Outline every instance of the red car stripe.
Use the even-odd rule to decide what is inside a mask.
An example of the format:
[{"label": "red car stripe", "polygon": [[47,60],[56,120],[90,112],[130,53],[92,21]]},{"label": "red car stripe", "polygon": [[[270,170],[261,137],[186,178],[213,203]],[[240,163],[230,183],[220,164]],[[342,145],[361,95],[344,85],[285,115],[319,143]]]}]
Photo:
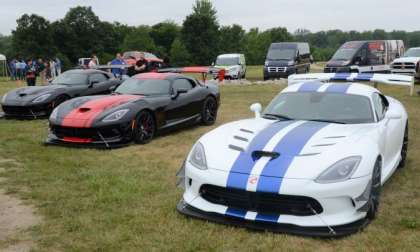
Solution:
[{"label": "red car stripe", "polygon": [[164,73],[150,72],[148,73],[144,73],[133,76],[133,78],[140,80],[149,79],[159,79],[163,80],[168,78],[168,77],[176,75],[175,73]]},{"label": "red car stripe", "polygon": [[92,142],[92,139],[90,138],[85,138],[69,137],[65,137],[64,136],[63,141],[67,142],[76,143],[88,143]]},{"label": "red car stripe", "polygon": [[122,104],[127,102],[131,100],[135,100],[140,98],[143,96],[133,95],[116,95],[114,96],[105,96],[107,97],[92,100],[85,103],[79,107],[71,111],[63,120],[61,126],[67,127],[80,128],[87,128],[91,127],[94,121],[100,114],[106,110]]}]

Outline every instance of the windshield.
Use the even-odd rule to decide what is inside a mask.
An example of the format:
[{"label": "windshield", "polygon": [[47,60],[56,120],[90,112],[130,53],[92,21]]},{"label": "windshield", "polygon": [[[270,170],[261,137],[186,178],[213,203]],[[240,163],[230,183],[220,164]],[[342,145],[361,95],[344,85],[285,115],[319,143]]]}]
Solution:
[{"label": "windshield", "polygon": [[296,54],[296,49],[289,49],[283,48],[285,49],[270,49],[268,53],[267,58],[269,60],[292,60],[295,58]]},{"label": "windshield", "polygon": [[221,66],[229,66],[238,65],[239,63],[239,58],[237,57],[218,57],[216,61],[216,65]]},{"label": "windshield", "polygon": [[358,50],[356,49],[340,49],[333,55],[332,60],[351,60],[354,56]]},{"label": "windshield", "polygon": [[51,84],[62,85],[87,85],[88,81],[87,82],[88,76],[89,75],[81,73],[77,73],[65,72],[52,81]]},{"label": "windshield", "polygon": [[313,120],[332,121],[342,123],[356,124],[359,123],[370,123],[374,122],[374,118],[371,107],[370,101],[367,97],[356,95],[327,93],[309,92],[303,93],[282,93],[275,98],[266,109],[264,114],[280,115],[295,120]]},{"label": "windshield", "polygon": [[410,49],[405,53],[403,57],[420,57],[420,48],[415,48],[417,49]]},{"label": "windshield", "polygon": [[170,92],[170,83],[168,80],[152,79],[139,80],[137,79],[128,79],[122,83],[114,92],[121,94],[146,95],[168,95]]}]

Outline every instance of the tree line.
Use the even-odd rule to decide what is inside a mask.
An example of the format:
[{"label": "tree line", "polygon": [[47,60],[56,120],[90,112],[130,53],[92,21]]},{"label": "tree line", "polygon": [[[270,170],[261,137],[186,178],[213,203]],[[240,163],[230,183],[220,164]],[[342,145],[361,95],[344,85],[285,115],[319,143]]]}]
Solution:
[{"label": "tree line", "polygon": [[162,58],[167,57],[173,66],[196,65],[210,65],[218,54],[235,52],[245,54],[249,65],[263,65],[268,46],[273,42],[296,41],[309,42],[315,61],[323,61],[328,60],[340,45],[347,41],[353,40],[398,39],[404,40],[406,47],[420,46],[420,31],[411,32],[401,31],[387,32],[383,30],[365,31],[366,32],[336,30],[313,32],[303,29],[299,29],[292,33],[282,26],[264,30],[252,28],[247,31],[239,24],[224,26],[219,24],[217,17],[217,11],[209,0],[196,0],[191,14],[186,17],[181,25],[169,20],[163,21],[152,26],[146,25],[130,26],[116,22],[112,23],[100,20],[90,7],[78,6],[70,9],[63,18],[52,22],[41,16],[34,14],[24,14],[17,21],[17,26],[10,36],[0,36],[0,53],[4,53],[10,58],[19,57],[23,58],[34,57],[48,58],[57,56],[62,60],[65,67],[73,66],[79,57],[88,57],[93,54],[98,55],[102,63],[109,61],[114,57],[115,53],[133,50],[149,51]]}]

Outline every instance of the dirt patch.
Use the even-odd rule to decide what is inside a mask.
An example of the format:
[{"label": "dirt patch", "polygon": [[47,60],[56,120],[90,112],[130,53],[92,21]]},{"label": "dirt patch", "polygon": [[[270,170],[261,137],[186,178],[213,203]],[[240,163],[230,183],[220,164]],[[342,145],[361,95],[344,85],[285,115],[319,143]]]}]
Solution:
[{"label": "dirt patch", "polygon": [[[26,230],[33,226],[38,224],[41,220],[40,216],[35,215],[35,210],[32,206],[24,204],[21,200],[11,195],[7,194],[5,190],[1,188],[3,182],[7,180],[0,176],[0,251],[18,252],[25,251],[29,251],[33,248],[35,244],[25,233]],[[0,165],[12,161],[13,160],[0,160]],[[2,167],[0,167],[0,174],[6,170]]]}]

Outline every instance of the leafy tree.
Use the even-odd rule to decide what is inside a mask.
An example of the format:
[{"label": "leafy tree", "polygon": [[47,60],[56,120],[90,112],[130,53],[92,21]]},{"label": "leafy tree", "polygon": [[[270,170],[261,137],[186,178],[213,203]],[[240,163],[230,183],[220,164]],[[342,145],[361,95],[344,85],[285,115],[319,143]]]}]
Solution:
[{"label": "leafy tree", "polygon": [[124,40],[122,46],[122,50],[125,51],[144,51],[153,52],[156,50],[156,46],[153,40],[150,35],[150,30],[151,30],[149,26],[139,26],[132,32],[128,34],[127,35]]},{"label": "leafy tree", "polygon": [[224,26],[220,28],[220,53],[236,53],[240,52],[240,53],[244,52],[243,45],[246,32],[245,31],[240,25],[235,24],[231,26]]},{"label": "leafy tree", "polygon": [[156,46],[157,46],[157,50],[162,54],[169,54],[172,45],[175,39],[179,36],[181,28],[181,27],[176,24],[175,22],[171,21],[166,21],[159,23],[151,27],[150,35],[152,38]]},{"label": "leafy tree", "polygon": [[12,39],[14,50],[22,57],[44,57],[51,56],[55,53],[55,48],[51,33],[51,27],[49,21],[42,17],[35,14],[29,15],[25,14],[17,20],[17,25],[16,30],[12,31]]},{"label": "leafy tree", "polygon": [[180,39],[178,38],[176,39],[175,39],[171,47],[170,54],[171,61],[170,64],[174,66],[186,66],[190,64],[191,63],[190,61],[191,57],[187,49]]},{"label": "leafy tree", "polygon": [[216,15],[217,13],[212,4],[209,0],[196,0],[195,4],[193,7],[193,13],[187,16],[183,23],[183,26],[181,32],[181,37],[183,42],[190,53],[195,64],[204,65],[209,65],[213,59],[217,56],[219,47],[219,26]]}]

